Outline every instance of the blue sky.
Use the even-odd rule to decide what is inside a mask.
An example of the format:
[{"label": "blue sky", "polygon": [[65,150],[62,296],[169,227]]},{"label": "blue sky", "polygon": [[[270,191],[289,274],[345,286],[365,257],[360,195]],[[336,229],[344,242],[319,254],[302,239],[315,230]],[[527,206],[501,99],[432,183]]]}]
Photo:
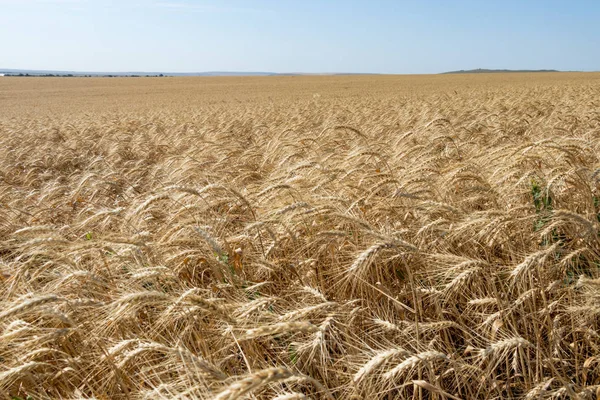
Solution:
[{"label": "blue sky", "polygon": [[173,72],[224,71],[432,73],[457,69],[490,68],[585,70],[600,70],[600,1],[472,0],[373,1],[259,0],[0,0],[0,68],[47,69],[89,71],[150,71]]}]

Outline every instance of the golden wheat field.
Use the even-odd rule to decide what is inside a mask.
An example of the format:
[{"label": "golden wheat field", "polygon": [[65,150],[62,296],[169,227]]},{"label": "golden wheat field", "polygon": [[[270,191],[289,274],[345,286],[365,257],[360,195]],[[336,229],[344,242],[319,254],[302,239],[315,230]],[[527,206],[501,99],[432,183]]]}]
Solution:
[{"label": "golden wheat field", "polygon": [[240,78],[0,78],[0,392],[5,399],[546,399],[596,399],[600,389],[600,73],[413,76],[323,76]]}]

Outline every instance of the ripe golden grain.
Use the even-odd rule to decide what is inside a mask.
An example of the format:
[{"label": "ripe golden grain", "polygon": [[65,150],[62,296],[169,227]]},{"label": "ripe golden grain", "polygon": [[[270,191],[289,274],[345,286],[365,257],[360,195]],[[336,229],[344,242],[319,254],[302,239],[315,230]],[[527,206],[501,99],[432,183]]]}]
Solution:
[{"label": "ripe golden grain", "polygon": [[105,79],[4,78],[0,84],[0,398],[130,398],[385,399],[592,398],[598,392],[600,335],[600,142],[600,74],[562,73],[424,76],[332,76],[219,78]]}]

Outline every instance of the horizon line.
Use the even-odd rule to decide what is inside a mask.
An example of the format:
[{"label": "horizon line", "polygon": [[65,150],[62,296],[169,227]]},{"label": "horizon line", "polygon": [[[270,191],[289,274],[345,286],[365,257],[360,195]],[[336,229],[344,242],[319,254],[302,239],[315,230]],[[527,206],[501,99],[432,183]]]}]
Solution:
[{"label": "horizon line", "polygon": [[247,71],[219,70],[214,70],[187,72],[144,71],[86,71],[74,70],[40,69],[6,68],[0,68],[0,73],[19,74],[32,74],[36,75],[51,74],[96,75],[127,75],[150,76],[162,75],[165,76],[225,76],[229,75],[238,76],[252,76],[319,75],[433,75],[459,73],[481,73],[520,72],[524,73],[531,72],[599,72],[596,70],[591,71],[577,70],[571,70],[567,71],[552,69],[526,69],[484,68],[464,69],[448,71],[428,73],[392,73],[370,72],[297,72]]}]

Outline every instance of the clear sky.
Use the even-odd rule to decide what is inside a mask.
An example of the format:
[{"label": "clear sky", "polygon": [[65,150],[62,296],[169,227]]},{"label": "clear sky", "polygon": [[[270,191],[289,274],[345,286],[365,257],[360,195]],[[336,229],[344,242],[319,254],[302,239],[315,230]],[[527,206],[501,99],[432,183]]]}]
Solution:
[{"label": "clear sky", "polygon": [[485,68],[583,70],[600,70],[600,1],[516,0],[372,0],[246,0],[0,0],[0,68],[41,69],[91,71],[197,72],[206,71],[429,73],[460,69]]}]

